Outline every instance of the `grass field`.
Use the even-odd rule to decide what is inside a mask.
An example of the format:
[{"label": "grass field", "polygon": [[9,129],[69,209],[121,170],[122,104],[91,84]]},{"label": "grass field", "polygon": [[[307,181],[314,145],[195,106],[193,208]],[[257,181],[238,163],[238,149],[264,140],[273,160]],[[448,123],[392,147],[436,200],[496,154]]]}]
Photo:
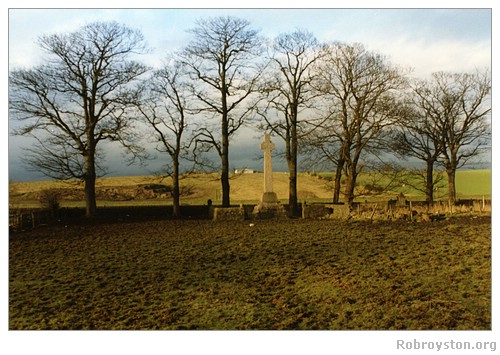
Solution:
[{"label": "grass field", "polygon": [[491,196],[492,186],[492,177],[491,170],[468,170],[466,171],[458,171],[456,183],[457,193],[460,196],[476,196],[478,197],[483,195],[487,196]]},{"label": "grass field", "polygon": [[[133,176],[131,177],[111,177],[98,179],[96,186],[98,193],[98,206],[135,205],[156,205],[171,204],[171,199],[164,197],[148,198],[137,198],[137,192],[140,187],[149,184],[160,184],[171,185],[170,178],[162,179],[152,176]],[[67,207],[83,207],[83,194],[81,184],[73,182],[49,181],[38,182],[14,183],[9,184],[10,206],[14,208],[39,206],[38,197],[39,192],[45,189],[58,189],[63,191],[62,206]],[[203,205],[210,199],[216,203],[220,200],[220,182],[217,174],[196,174],[185,176],[181,181],[181,187],[185,190],[180,204]],[[474,198],[491,197],[491,170],[466,170],[457,172],[457,192],[458,198]],[[300,202],[330,201],[332,197],[332,183],[323,177],[332,175],[328,173],[313,174],[300,173],[298,180],[298,197]],[[263,173],[234,175],[230,179],[231,191],[231,200],[233,204],[258,202],[261,196],[263,187]],[[273,177],[274,189],[278,196],[285,204],[288,200],[288,173],[274,172]],[[358,200],[371,199],[388,199],[393,198],[401,192],[415,199],[423,198],[423,194],[406,186],[402,186],[382,195],[368,196],[360,196]],[[359,177],[359,181],[361,185],[371,182],[370,176],[366,174]],[[437,192],[436,197],[446,198],[446,184]],[[117,191],[126,197],[119,199],[113,198],[112,191]]]},{"label": "grass field", "polygon": [[209,221],[148,221],[135,223],[81,224],[45,227],[11,235],[9,243],[9,329],[16,329],[484,329],[491,329],[491,219],[487,217],[468,217],[430,223],[384,222],[380,223],[300,220],[256,222],[253,227],[244,222],[220,223]]}]

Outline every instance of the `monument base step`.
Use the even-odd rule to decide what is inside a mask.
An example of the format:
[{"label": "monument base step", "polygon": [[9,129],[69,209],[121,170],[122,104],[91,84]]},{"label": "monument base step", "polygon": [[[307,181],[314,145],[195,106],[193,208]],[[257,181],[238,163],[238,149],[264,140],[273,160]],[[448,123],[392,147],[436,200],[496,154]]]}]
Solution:
[{"label": "monument base step", "polygon": [[262,202],[254,207],[253,214],[254,219],[283,219],[288,218],[287,213],[283,205],[279,202]]},{"label": "monument base step", "polygon": [[277,195],[275,192],[264,192],[261,198],[261,203],[274,204],[278,204],[279,202]]}]

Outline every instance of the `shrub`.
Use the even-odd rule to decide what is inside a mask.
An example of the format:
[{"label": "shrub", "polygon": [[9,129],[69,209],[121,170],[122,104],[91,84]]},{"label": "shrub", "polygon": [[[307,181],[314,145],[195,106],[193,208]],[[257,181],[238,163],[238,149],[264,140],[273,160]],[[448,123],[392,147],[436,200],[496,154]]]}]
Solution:
[{"label": "shrub", "polygon": [[42,207],[46,209],[48,209],[54,211],[58,210],[60,206],[61,194],[58,190],[54,189],[45,189],[47,190],[42,190],[40,194],[39,201]]},{"label": "shrub", "polygon": [[384,188],[383,187],[376,184],[366,184],[365,187],[366,192],[369,193],[376,194],[380,194],[384,192]]}]

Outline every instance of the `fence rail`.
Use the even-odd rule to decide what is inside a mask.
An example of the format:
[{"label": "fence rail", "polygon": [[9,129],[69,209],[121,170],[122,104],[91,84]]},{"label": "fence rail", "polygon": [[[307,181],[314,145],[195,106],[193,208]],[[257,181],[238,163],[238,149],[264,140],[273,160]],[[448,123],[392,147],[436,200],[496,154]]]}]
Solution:
[{"label": "fence rail", "polygon": [[9,211],[9,229],[23,229],[34,228],[43,225],[47,225],[51,223],[54,219],[54,215],[53,211],[43,210],[17,210],[13,211]]}]

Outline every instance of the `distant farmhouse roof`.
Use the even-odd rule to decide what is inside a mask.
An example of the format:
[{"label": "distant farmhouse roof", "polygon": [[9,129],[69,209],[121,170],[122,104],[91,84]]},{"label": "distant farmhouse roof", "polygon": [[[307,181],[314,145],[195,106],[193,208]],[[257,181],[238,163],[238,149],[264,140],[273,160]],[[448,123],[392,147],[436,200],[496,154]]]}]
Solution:
[{"label": "distant farmhouse roof", "polygon": [[241,168],[239,169],[235,169],[235,174],[252,174],[256,172],[252,169],[245,168]]}]

